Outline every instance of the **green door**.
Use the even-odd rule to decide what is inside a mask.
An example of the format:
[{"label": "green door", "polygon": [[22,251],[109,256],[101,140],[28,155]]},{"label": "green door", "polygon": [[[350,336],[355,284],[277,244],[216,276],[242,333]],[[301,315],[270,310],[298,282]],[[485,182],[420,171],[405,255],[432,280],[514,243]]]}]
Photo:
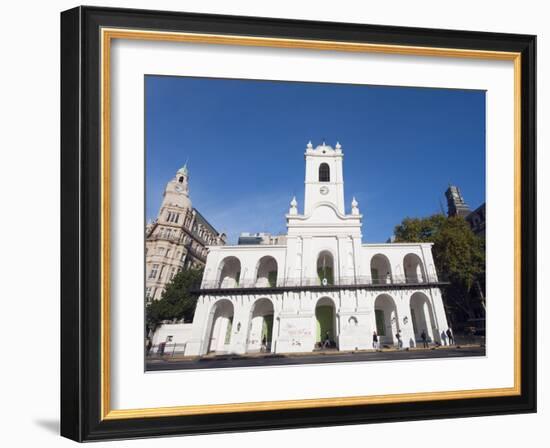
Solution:
[{"label": "green door", "polygon": [[273,315],[267,315],[263,317],[261,340],[262,342],[264,338],[264,336],[267,342],[267,346],[270,347],[272,339],[273,325]]},{"label": "green door", "polygon": [[268,273],[268,283],[270,287],[275,287],[277,283],[277,271],[273,271]]},{"label": "green door", "polygon": [[377,334],[380,336],[385,336],[386,334],[385,320],[384,311],[382,310],[375,310],[376,325],[377,329]]},{"label": "green door", "polygon": [[335,336],[334,331],[334,312],[332,306],[328,305],[329,306],[320,306],[316,308],[316,342],[320,342],[324,340],[327,331],[331,340],[334,340]]},{"label": "green door", "polygon": [[333,271],[331,267],[319,267],[318,270],[318,277],[321,284],[322,284],[323,279],[326,279],[328,285],[333,285],[334,283],[334,278]]},{"label": "green door", "polygon": [[233,316],[231,316],[228,321],[224,340],[224,344],[226,345],[230,343],[231,339],[231,335],[233,320]]}]

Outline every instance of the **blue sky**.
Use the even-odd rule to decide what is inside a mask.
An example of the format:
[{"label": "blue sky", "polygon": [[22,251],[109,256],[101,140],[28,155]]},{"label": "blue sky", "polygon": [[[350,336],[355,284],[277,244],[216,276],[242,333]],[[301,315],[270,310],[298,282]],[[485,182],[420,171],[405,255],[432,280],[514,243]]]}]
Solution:
[{"label": "blue sky", "polygon": [[296,194],[300,211],[303,204],[305,164],[303,152],[309,139],[315,146],[324,140],[333,147],[338,140],[343,147],[346,209],[349,213],[352,196],[356,197],[363,216],[363,242],[385,242],[403,218],[427,216],[446,208],[444,193],[449,183],[458,185],[472,210],[485,201],[485,91],[332,84],[152,76],[146,76],[145,88],[146,102],[146,219],[155,219],[165,186],[187,159],[190,173],[190,194],[193,204],[217,230],[226,232],[233,243],[243,231],[281,233],[286,231],[284,216],[292,196]]}]

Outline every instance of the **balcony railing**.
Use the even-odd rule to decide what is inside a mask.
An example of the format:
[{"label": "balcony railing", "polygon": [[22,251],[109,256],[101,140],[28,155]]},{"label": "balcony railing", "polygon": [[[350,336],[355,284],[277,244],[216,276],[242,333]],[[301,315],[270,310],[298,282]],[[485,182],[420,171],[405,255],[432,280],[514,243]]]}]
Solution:
[{"label": "balcony railing", "polygon": [[267,284],[263,278],[262,281],[248,280],[244,280],[237,282],[233,279],[226,279],[222,282],[218,281],[203,281],[201,285],[201,290],[225,290],[260,289],[264,290],[269,289],[287,289],[312,288],[316,289],[329,288],[344,288],[351,289],[366,288],[371,289],[399,287],[422,287],[447,284],[448,283],[434,274],[430,274],[424,278],[420,278],[415,276],[399,276],[373,277],[369,276],[337,277],[332,280],[326,279],[321,279],[318,277],[278,279],[276,283],[272,284]]}]

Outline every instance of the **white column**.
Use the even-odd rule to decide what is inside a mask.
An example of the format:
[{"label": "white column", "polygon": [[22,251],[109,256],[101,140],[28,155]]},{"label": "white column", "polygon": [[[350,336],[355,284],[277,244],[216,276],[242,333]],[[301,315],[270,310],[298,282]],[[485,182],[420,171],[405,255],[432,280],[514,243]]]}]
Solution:
[{"label": "white column", "polygon": [[234,305],[234,311],[231,346],[231,351],[235,353],[242,354],[246,353],[247,344],[246,343],[250,322],[252,305],[255,301],[255,296],[245,297],[239,296],[233,301]]},{"label": "white column", "polygon": [[411,293],[403,293],[403,297],[399,301],[398,310],[399,314],[401,334],[404,348],[411,348],[415,347],[415,339],[413,323],[411,314],[410,309],[410,301]]},{"label": "white column", "polygon": [[360,277],[364,277],[368,274],[363,271],[361,255],[362,257],[361,248],[361,237],[353,237],[352,242],[353,251],[354,271],[355,280],[357,281]]},{"label": "white column", "polygon": [[200,296],[198,300],[194,316],[191,336],[186,346],[185,351],[185,356],[197,356],[206,354],[208,346],[208,341],[210,336],[208,330],[213,317],[214,311],[212,306],[211,308],[211,299],[207,296]]},{"label": "white column", "polygon": [[[435,322],[432,321],[430,310],[430,306],[428,302],[423,302],[422,308],[424,316],[426,323],[426,331],[428,332],[428,336],[434,341],[439,341],[439,334],[436,327]],[[438,334],[434,334],[435,331]]]},{"label": "white column", "polygon": [[335,284],[339,284],[345,276],[345,271],[344,266],[346,261],[345,246],[346,246],[344,242],[340,236],[336,236],[336,244],[337,248],[336,255],[336,259],[334,260],[335,268],[334,270],[338,277],[334,279]]},{"label": "white column", "polygon": [[431,288],[428,295],[431,299],[433,308],[436,327],[438,327],[439,333],[448,329],[449,325],[446,316],[443,300],[441,294],[440,288]]}]

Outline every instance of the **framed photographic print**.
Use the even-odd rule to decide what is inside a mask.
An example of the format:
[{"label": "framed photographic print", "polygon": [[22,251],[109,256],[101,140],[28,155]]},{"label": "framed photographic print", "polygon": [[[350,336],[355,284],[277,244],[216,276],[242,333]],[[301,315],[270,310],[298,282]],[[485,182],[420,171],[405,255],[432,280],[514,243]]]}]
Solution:
[{"label": "framed photographic print", "polygon": [[536,301],[535,36],[88,7],[80,7],[61,13],[62,317],[61,433],[77,441],[536,412]]}]

